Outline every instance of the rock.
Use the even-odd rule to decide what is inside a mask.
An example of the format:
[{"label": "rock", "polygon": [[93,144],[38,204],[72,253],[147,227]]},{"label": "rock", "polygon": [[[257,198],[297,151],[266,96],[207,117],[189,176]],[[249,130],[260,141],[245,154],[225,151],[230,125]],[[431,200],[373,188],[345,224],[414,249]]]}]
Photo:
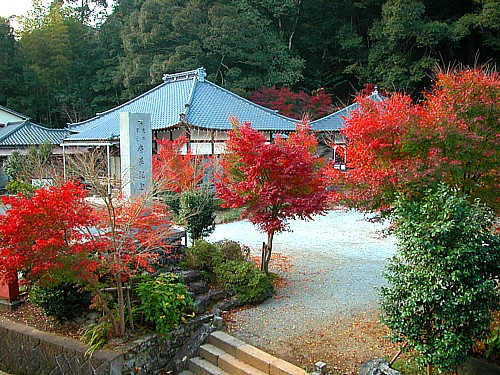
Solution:
[{"label": "rock", "polygon": [[213,311],[228,311],[237,307],[241,305],[240,304],[239,301],[235,298],[231,298],[229,299],[225,299],[215,304],[212,310]]},{"label": "rock", "polygon": [[477,358],[470,358],[468,362],[464,366],[459,367],[458,372],[459,375],[486,375],[484,374],[493,375],[500,375],[500,367],[493,364]]},{"label": "rock", "polygon": [[210,300],[214,302],[217,302],[227,297],[227,292],[222,290],[211,290],[209,293]]},{"label": "rock", "polygon": [[187,285],[187,290],[192,293],[196,294],[194,295],[199,295],[205,293],[209,290],[208,283],[205,281],[201,280],[201,281],[192,282]]},{"label": "rock", "polygon": [[206,295],[200,295],[198,296],[197,296],[194,303],[195,307],[195,311],[200,314],[205,312],[207,310],[210,300],[210,298]]},{"label": "rock", "polygon": [[187,284],[198,281],[202,279],[202,276],[201,271],[197,270],[186,270],[180,272],[180,275],[184,282]]},{"label": "rock", "polygon": [[358,374],[361,375],[402,375],[397,370],[391,369],[387,360],[383,358],[377,358],[369,361],[365,363],[360,366]]}]

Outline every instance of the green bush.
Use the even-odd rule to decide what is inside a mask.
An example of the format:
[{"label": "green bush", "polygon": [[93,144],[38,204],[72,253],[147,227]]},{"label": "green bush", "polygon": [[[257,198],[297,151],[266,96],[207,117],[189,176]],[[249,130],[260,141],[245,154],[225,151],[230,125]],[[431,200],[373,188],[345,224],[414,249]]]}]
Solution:
[{"label": "green bush", "polygon": [[223,253],[223,257],[224,261],[232,260],[239,261],[244,261],[249,255],[249,248],[244,246],[243,249],[240,244],[234,241],[230,240],[222,240],[215,243],[215,245],[219,247]]},{"label": "green bush", "polygon": [[187,190],[182,192],[180,199],[180,205],[179,216],[186,230],[193,241],[198,240],[211,234],[215,229],[215,211],[216,205],[214,201],[214,197],[212,193],[206,189],[201,189],[199,190]]},{"label": "green bush", "polygon": [[389,286],[381,288],[381,297],[382,322],[390,328],[393,341],[408,342],[408,349],[417,353],[415,361],[420,367],[435,366],[439,372],[452,371],[467,360],[476,341],[484,338],[488,334],[492,320],[491,312],[499,309],[500,297],[496,288],[500,250],[500,238],[493,228],[495,216],[477,201],[473,203],[455,193],[454,189],[442,184],[436,188],[428,190],[422,200],[412,200],[401,196],[394,205],[393,220],[398,243],[398,252],[390,261],[385,273]]},{"label": "green bush", "polygon": [[217,246],[206,241],[202,240],[198,240],[190,247],[186,249],[185,258],[186,263],[188,267],[213,273],[214,268],[218,265],[224,261],[224,255],[221,249]]},{"label": "green bush", "polygon": [[7,181],[5,188],[8,193],[11,194],[15,195],[20,193],[26,196],[30,196],[33,192],[33,188],[32,185],[25,183],[17,181],[9,181],[8,183]]},{"label": "green bush", "polygon": [[494,353],[500,353],[500,328],[499,326],[495,326],[487,337],[484,342],[485,344],[485,357],[488,358]]},{"label": "green bush", "polygon": [[159,194],[161,198],[164,202],[175,215],[178,215],[180,210],[180,197],[181,197],[180,193],[173,192],[171,191],[163,191]]},{"label": "green bush", "polygon": [[74,283],[66,282],[60,282],[60,283],[48,286],[34,286],[31,291],[29,297],[32,302],[41,308],[46,315],[53,316],[60,320],[67,320],[81,315],[84,310],[89,307],[91,301],[89,293]]},{"label": "green bush", "polygon": [[193,301],[187,290],[185,285],[173,274],[163,274],[155,279],[147,281],[140,281],[136,287],[136,291],[141,299],[141,304],[140,309],[144,314],[146,320],[152,322],[155,326],[157,333],[167,337],[170,330],[179,324],[186,321],[186,317],[190,316],[189,311],[193,309]]},{"label": "green bush", "polygon": [[233,290],[241,303],[248,304],[257,304],[263,301],[272,295],[274,290],[272,282],[266,274],[258,269],[252,262],[242,262],[232,260],[219,264],[215,269],[216,280],[225,288]]}]

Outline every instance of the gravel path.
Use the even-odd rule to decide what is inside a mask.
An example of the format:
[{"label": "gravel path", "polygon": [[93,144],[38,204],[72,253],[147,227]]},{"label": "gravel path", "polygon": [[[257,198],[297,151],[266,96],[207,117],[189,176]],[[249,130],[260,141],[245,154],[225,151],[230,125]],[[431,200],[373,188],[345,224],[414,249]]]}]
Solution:
[{"label": "gravel path", "polygon": [[[275,297],[258,306],[237,312],[232,333],[250,343],[266,350],[271,343],[283,342],[328,326],[331,322],[355,316],[377,313],[377,293],[375,288],[385,284],[381,272],[387,261],[395,252],[395,238],[391,236],[384,236],[381,231],[386,228],[387,224],[368,222],[360,212],[335,210],[324,216],[316,216],[313,221],[292,221],[290,227],[292,231],[276,235],[273,247],[273,251],[289,257],[292,266],[286,273],[287,284],[279,290]],[[208,240],[213,241],[228,239],[247,245],[257,255],[266,236],[246,220],[232,223],[219,225]]]}]

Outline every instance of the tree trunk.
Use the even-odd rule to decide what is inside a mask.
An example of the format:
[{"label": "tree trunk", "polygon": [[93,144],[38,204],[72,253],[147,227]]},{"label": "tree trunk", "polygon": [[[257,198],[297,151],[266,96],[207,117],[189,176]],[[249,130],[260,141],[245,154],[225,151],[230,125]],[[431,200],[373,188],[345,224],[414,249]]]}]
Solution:
[{"label": "tree trunk", "polygon": [[124,296],[123,285],[121,281],[121,275],[117,273],[116,277],[117,293],[118,317],[119,331],[119,336],[122,337],[125,335],[125,309]]},{"label": "tree trunk", "polygon": [[105,299],[101,292],[97,287],[95,290],[99,303],[103,309],[108,319],[111,323],[112,324],[114,333],[118,336],[119,334],[119,327],[117,323],[113,313],[112,312],[107,306]]},{"label": "tree trunk", "polygon": [[267,244],[263,242],[261,261],[261,271],[266,272],[264,273],[268,274],[269,263],[270,261],[272,250],[272,245],[274,234],[276,232],[269,232],[268,235]]}]

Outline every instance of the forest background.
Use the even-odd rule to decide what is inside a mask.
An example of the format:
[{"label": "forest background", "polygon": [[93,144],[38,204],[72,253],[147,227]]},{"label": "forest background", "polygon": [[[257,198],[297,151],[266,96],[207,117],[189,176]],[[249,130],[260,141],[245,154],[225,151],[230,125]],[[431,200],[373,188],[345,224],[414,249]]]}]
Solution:
[{"label": "forest background", "polygon": [[65,127],[67,123],[78,122],[122,103],[161,83],[163,74],[205,67],[210,81],[247,98],[261,87],[288,88],[314,95],[319,93],[331,95],[335,108],[350,103],[356,94],[367,84],[377,85],[385,91],[405,91],[417,98],[430,83],[437,66],[448,68],[461,64],[473,66],[485,63],[496,63],[500,48],[500,0],[243,0],[116,0],[109,15],[103,14],[107,0],[54,0],[49,7],[44,7],[40,0],[33,0],[33,7],[28,16],[15,20],[21,26],[14,31],[12,21],[0,17],[0,104],[30,116],[33,122],[54,128]]}]

